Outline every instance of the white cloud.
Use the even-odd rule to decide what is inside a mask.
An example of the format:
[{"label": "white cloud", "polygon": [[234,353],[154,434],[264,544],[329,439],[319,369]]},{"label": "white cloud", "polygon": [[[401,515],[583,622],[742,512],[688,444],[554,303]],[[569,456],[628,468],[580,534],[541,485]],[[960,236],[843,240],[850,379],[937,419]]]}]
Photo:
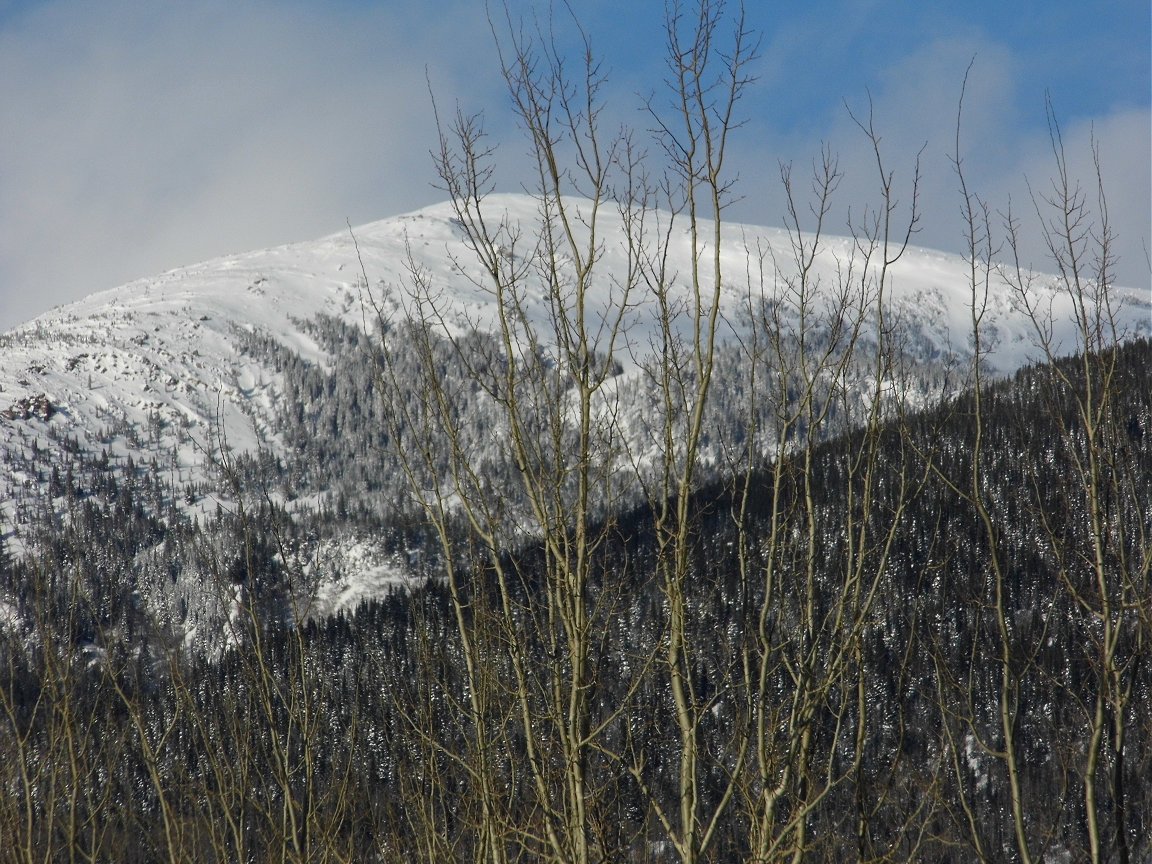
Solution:
[{"label": "white cloud", "polygon": [[[912,168],[921,147],[920,228],[914,244],[954,251],[964,251],[959,181],[951,161],[956,151],[957,110],[966,68],[972,63],[965,92],[960,133],[960,152],[969,189],[988,202],[999,232],[999,216],[1009,205],[1024,218],[1024,252],[1037,269],[1052,269],[1046,263],[1025,179],[1036,189],[1047,188],[1054,166],[1042,95],[1020,93],[1018,60],[1006,46],[974,36],[932,40],[893,62],[871,88],[871,107],[886,169],[893,172],[895,193],[906,215],[911,193]],[[844,233],[849,206],[858,220],[863,205],[879,205],[879,171],[867,140],[843,107],[806,124],[824,130],[819,139],[806,131],[784,134],[775,131],[770,110],[743,135],[739,160],[748,195],[735,212],[742,218],[780,224],[785,207],[775,166],[778,160],[793,163],[796,186],[805,195],[812,162],[825,142],[838,157],[843,177],[835,197],[838,206],[826,228],[832,233]],[[1094,182],[1090,143],[1093,133],[1100,148],[1111,226],[1118,237],[1115,248],[1119,257],[1118,282],[1136,286],[1149,284],[1149,266],[1143,250],[1150,245],[1150,131],[1148,110],[1121,110],[1094,117],[1081,117],[1064,124],[1064,142],[1072,174],[1090,187]],[[849,108],[865,121],[870,105],[862,83],[857,92],[845,95]]]},{"label": "white cloud", "polygon": [[0,329],[54,305],[129,279],[218,254],[337,231],[346,218],[362,222],[436,200],[428,151],[435,135],[427,92],[425,62],[440,60],[426,71],[436,87],[479,102],[491,100],[490,62],[479,60],[483,46],[467,35],[482,25],[470,3],[431,17],[409,9],[386,14],[283,3],[181,5],[131,2],[91,4],[70,0],[40,7],[14,21],[0,35],[0,226]]},{"label": "white cloud", "polygon": [[[1070,178],[1080,187],[1089,217],[1098,224],[1100,212],[1093,148],[1099,153],[1100,175],[1110,230],[1114,236],[1112,252],[1116,260],[1115,278],[1119,283],[1134,287],[1152,287],[1152,268],[1148,256],[1152,248],[1152,113],[1148,110],[1121,110],[1094,118],[1079,119],[1071,123],[1060,122],[1058,102],[1055,107]],[[1011,196],[1014,214],[1018,214],[1027,231],[1023,250],[1025,262],[1034,264],[1037,269],[1053,269],[1046,265],[1047,256],[1033,199],[1033,193],[1045,219],[1055,215],[1042,199],[1052,197],[1057,162],[1047,130],[1034,133],[1022,143],[1017,160],[997,183],[1003,197]]]}]

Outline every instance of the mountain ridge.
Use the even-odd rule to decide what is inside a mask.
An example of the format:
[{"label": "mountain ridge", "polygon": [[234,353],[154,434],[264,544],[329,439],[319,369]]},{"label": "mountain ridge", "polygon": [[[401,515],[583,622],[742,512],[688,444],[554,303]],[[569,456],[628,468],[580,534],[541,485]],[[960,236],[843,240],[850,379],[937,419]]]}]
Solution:
[{"label": "mountain ridge", "polygon": [[[300,837],[301,861],[330,853],[347,860],[474,859],[486,800],[499,809],[501,853],[540,858],[540,824],[579,764],[591,809],[570,834],[596,840],[596,860],[670,862],[681,857],[669,818],[687,792],[713,802],[711,860],[770,859],[760,841],[794,843],[786,858],[984,861],[1017,848],[1054,860],[1086,860],[1088,847],[1147,854],[1150,694],[1148,509],[1152,438],[1148,338],[1113,345],[1103,332],[1142,331],[1143,305],[1078,324],[1089,351],[1025,366],[1000,381],[991,376],[1026,358],[1028,318],[994,284],[988,298],[943,277],[966,264],[912,252],[879,310],[877,283],[830,281],[830,297],[774,271],[743,332],[740,293],[724,308],[717,345],[686,342],[700,318],[682,278],[658,283],[658,312],[622,295],[607,243],[587,309],[571,308],[572,265],[557,257],[549,292],[531,280],[533,222],[509,222],[476,240],[499,276],[505,317],[495,335],[483,281],[469,271],[458,227],[444,210],[335,238],[211,262],[115,292],[5,340],[0,516],[0,749],[2,825],[23,827],[21,852],[77,851],[66,822],[95,826],[86,855],[139,861],[285,859],[285,837]],[[964,316],[1003,349],[996,364],[965,353]],[[634,329],[607,344],[594,338],[616,309]],[[817,280],[857,270],[834,254],[811,268]],[[734,270],[751,242],[746,233],[720,256]],[[989,303],[972,313],[960,302],[965,292]],[[1094,314],[1091,291],[1067,297]],[[671,349],[645,358],[659,335]]]},{"label": "mountain ridge", "polygon": [[[446,332],[496,329],[495,299],[468,258],[472,253],[450,202],[307,241],[222,257],[128,283],[51,311],[0,336],[0,538],[19,551],[19,507],[42,496],[49,479],[18,467],[26,451],[67,449],[106,454],[114,463],[161,465],[186,516],[205,520],[221,502],[231,503],[226,490],[208,496],[187,491],[210,485],[217,450],[284,457],[286,442],[276,417],[293,398],[283,373],[284,357],[324,372],[345,361],[319,339],[311,322],[322,318],[370,334],[411,311],[413,274],[427,280],[441,302],[440,325]],[[907,338],[926,369],[963,369],[969,361],[968,263],[960,257],[909,246],[887,275],[892,316],[909,328]],[[738,337],[749,304],[787,300],[792,236],[783,230],[726,224],[721,258],[734,277],[722,303],[725,339]],[[597,217],[599,268],[607,275],[592,286],[590,317],[604,326],[618,310],[626,316],[626,350],[617,350],[624,382],[639,388],[646,349],[657,344],[659,306],[648,297],[630,298],[625,311],[618,281],[631,253],[619,212],[603,211]],[[999,341],[986,356],[991,374],[1006,375],[1029,360],[1029,322],[1004,285],[994,279],[985,324]],[[541,226],[535,199],[522,195],[494,195],[485,202],[485,213],[501,225],[501,256],[529,261]],[[814,270],[827,289],[848,278],[865,278],[854,239],[828,236]],[[688,240],[662,212],[649,215],[670,238],[670,270],[682,300],[692,259]],[[529,271],[521,310],[547,346],[550,302]],[[1152,331],[1152,307],[1133,290],[1117,289],[1126,306],[1120,325],[1136,335]],[[1049,292],[1058,339],[1075,325],[1059,294]],[[566,198],[571,214],[588,214],[591,203]],[[360,564],[385,585],[395,574]],[[959,388],[963,374],[936,390]],[[254,340],[278,351],[277,356],[253,347]]]}]

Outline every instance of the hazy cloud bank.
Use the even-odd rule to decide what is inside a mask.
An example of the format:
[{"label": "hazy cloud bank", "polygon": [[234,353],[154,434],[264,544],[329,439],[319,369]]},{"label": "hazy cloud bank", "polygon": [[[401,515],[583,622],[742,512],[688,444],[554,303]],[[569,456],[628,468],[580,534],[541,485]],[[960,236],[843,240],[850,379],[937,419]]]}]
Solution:
[{"label": "hazy cloud bank", "polygon": [[[423,4],[283,3],[148,4],[123,1],[94,4],[63,0],[24,8],[0,7],[0,231],[0,329],[105,287],[220,254],[310,238],[438,201],[429,153],[436,136],[428,90],[430,80],[443,110],[485,108],[492,142],[500,144],[501,189],[514,191],[529,174],[524,147],[508,117],[482,4],[458,0],[429,15]],[[836,77],[869,25],[867,14],[854,14],[837,30],[800,16],[767,37],[735,158],[746,197],[731,211],[735,218],[776,226],[783,221],[777,165],[792,161],[798,176],[825,143],[838,154],[845,177],[837,198],[844,204],[832,231],[844,232],[847,208],[876,202],[876,168],[844,106],[866,113],[869,93],[888,165],[905,184],[916,154],[924,144],[920,245],[960,249],[957,184],[948,160],[954,146],[957,98],[965,68],[975,55],[963,116],[962,147],[970,182],[997,209],[1028,204],[1025,176],[1040,190],[1053,170],[1041,93],[1021,89],[1023,61],[1017,50],[973,28],[961,35],[931,37],[870,60],[886,64],[875,76]],[[1063,123],[1064,141],[1074,168],[1090,181],[1090,139],[1100,147],[1112,225],[1119,234],[1120,278],[1128,284],[1148,284],[1150,110],[1122,102],[1093,116],[1078,113]],[[608,31],[610,122],[646,126],[639,102],[661,73],[659,22],[634,20]],[[605,25],[611,10],[598,3],[589,30]],[[1032,240],[1028,252],[1042,268],[1042,249]]]}]

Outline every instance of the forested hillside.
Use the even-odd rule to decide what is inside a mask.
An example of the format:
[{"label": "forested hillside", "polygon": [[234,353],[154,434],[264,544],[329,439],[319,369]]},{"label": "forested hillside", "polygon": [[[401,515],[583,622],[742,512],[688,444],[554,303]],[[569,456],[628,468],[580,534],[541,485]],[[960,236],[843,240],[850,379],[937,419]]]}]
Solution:
[{"label": "forested hillside", "polygon": [[[674,861],[686,776],[708,838],[700,860],[729,861],[800,851],[804,860],[1014,860],[1022,844],[1039,860],[1083,860],[1093,831],[1114,861],[1146,858],[1152,746],[1149,571],[1152,457],[1152,345],[1141,340],[1105,354],[1026,369],[1009,381],[812,449],[693,493],[682,627],[693,747],[689,775],[666,651],[673,613],[651,510],[632,510],[591,528],[601,540],[591,553],[581,735],[593,743],[578,766],[560,759],[565,718],[553,713],[552,693],[573,666],[561,619],[548,619],[549,549],[531,543],[492,564],[480,549],[449,584],[442,579],[298,628],[254,601],[277,596],[252,584],[279,578],[270,566],[271,513],[253,512],[205,549],[202,538],[170,534],[171,548],[226,563],[228,584],[249,585],[232,611],[234,644],[214,659],[180,651],[162,624],[133,617],[132,555],[159,529],[127,487],[84,499],[48,558],[4,563],[5,585],[20,585],[33,632],[3,631],[3,826],[5,860],[422,860],[474,860],[489,824],[509,861],[542,859],[574,771],[583,785],[583,819],[597,860]],[[1089,389],[1106,401],[1087,435],[1078,413]],[[859,471],[866,451],[874,474]]]}]

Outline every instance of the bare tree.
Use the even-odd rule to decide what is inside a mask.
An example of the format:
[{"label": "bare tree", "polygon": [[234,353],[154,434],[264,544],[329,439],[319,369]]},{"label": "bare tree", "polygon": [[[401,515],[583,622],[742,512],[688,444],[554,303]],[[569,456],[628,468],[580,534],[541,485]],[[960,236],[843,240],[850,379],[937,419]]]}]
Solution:
[{"label": "bare tree", "polygon": [[[1119,301],[1114,295],[1114,251],[1099,153],[1093,145],[1094,185],[1084,190],[1070,172],[1059,126],[1050,103],[1047,110],[1055,170],[1048,193],[1032,193],[1032,203],[1056,278],[1054,286],[1042,283],[1021,261],[1021,224],[1009,210],[1005,226],[1012,263],[1001,271],[1033,325],[1036,343],[1049,367],[1047,405],[1060,433],[1058,456],[1066,467],[1067,485],[1056,503],[1037,488],[1034,505],[1060,579],[1074,606],[1089,621],[1086,657],[1094,676],[1094,693],[1085,705],[1087,739],[1076,775],[1082,789],[1087,841],[1085,852],[1091,861],[1132,859],[1127,800],[1126,738],[1133,721],[1133,686],[1149,639],[1152,557],[1152,540],[1137,513],[1148,504],[1147,478],[1138,462],[1133,439],[1115,403],[1119,370],[1114,346],[1124,338],[1118,324]],[[1056,303],[1072,311],[1074,345],[1062,341],[1050,316]],[[1079,352],[1076,363],[1059,362],[1062,355],[1073,349]],[[1068,521],[1084,527],[1069,532]]]},{"label": "bare tree", "polygon": [[[465,666],[468,757],[459,764],[478,790],[477,855],[488,861],[504,861],[517,847],[546,861],[599,861],[597,787],[587,775],[605,731],[620,709],[598,707],[601,684],[593,673],[596,638],[612,603],[612,592],[592,592],[594,556],[613,530],[611,515],[618,499],[616,414],[605,387],[613,372],[637,271],[616,275],[608,304],[589,303],[602,258],[601,211],[614,208],[613,175],[633,169],[627,140],[619,136],[604,139],[600,124],[600,74],[589,44],[574,74],[545,29],[528,36],[508,17],[492,23],[504,76],[536,159],[540,232],[531,236],[485,203],[491,180],[480,119],[460,114],[442,129],[436,167],[475,260],[457,263],[493,301],[497,320],[490,336],[471,326],[461,336],[435,304],[435,287],[414,263],[410,270],[408,321],[391,332],[417,351],[416,387],[410,389],[386,343],[380,377],[390,430],[416,502],[438,537]],[[461,425],[462,403],[477,394],[491,414],[499,450]],[[519,561],[514,551],[535,537],[541,543],[541,563]],[[543,325],[532,317],[530,291],[543,297],[547,313]],[[509,790],[510,775],[523,770],[523,787]],[[454,381],[442,373],[444,360],[461,373]],[[534,656],[542,642],[548,662]],[[571,167],[561,162],[561,151],[572,156]]]},{"label": "bare tree", "polygon": [[[625,772],[649,812],[647,837],[689,863],[717,854],[721,838],[761,860],[800,859],[811,851],[810,818],[837,790],[863,778],[869,685],[862,652],[904,505],[928,473],[880,459],[884,424],[900,416],[902,385],[886,296],[890,275],[916,228],[918,167],[911,180],[907,221],[897,226],[898,198],[870,119],[860,125],[876,155],[883,205],[856,225],[856,247],[832,285],[815,277],[822,233],[803,233],[789,173],[793,278],[775,285],[776,263],[764,255],[730,273],[722,253],[724,213],[735,191],[725,163],[757,46],[742,17],[713,2],[670,7],[665,26],[671,101],[647,103],[667,171],[651,184],[629,134],[604,139],[599,127],[601,78],[589,44],[573,76],[546,31],[528,38],[510,22],[495,28],[506,83],[537,160],[538,228],[527,234],[487,202],[493,179],[480,118],[461,114],[443,127],[436,165],[473,259],[455,262],[493,302],[495,326],[460,321],[438,303],[437,287],[412,259],[403,320],[390,320],[379,298],[372,300],[381,339],[380,386],[397,455],[417,505],[437,536],[466,672],[460,703],[469,749],[456,757],[479,797],[473,826],[484,860],[504,860],[516,846],[547,860],[595,861],[612,854],[601,845],[597,798]],[[737,563],[746,584],[738,614],[749,626],[726,667],[702,677],[702,660],[717,634],[699,598],[709,596],[695,556],[701,517],[692,503],[708,458],[744,466],[735,518],[743,527],[756,466],[771,457],[773,504],[767,552],[756,551],[745,533]],[[631,489],[641,490],[652,520],[659,637],[635,663],[624,700],[603,706],[596,632],[609,624],[618,598],[594,578],[597,556],[616,532],[612,513]],[[744,451],[708,446],[718,353],[734,327],[722,314],[729,295],[744,297],[753,318],[746,357],[771,371],[750,384],[776,406],[766,435],[755,429],[759,397],[752,395]],[[610,377],[619,360],[635,359],[624,338],[630,308],[643,301],[656,308],[657,336],[641,366],[656,396],[649,440],[628,439]],[[816,501],[815,453],[827,437],[855,426],[863,430],[842,455],[847,512],[831,578],[819,534],[829,527]],[[672,722],[673,740],[641,732],[629,713],[635,693],[653,688]],[[625,228],[626,272],[602,274],[601,212],[611,212]],[[828,154],[815,181],[821,227],[839,176]],[[462,419],[478,397],[489,412],[490,434],[480,440]],[[858,795],[855,834],[861,854],[870,854],[869,809]],[[873,515],[881,483],[898,488],[881,520]],[[669,255],[686,235],[690,268],[676,272]],[[534,318],[532,292],[541,292],[549,314]],[[389,345],[395,341],[419,356],[415,368]],[[535,542],[542,552],[527,561],[516,552]],[[717,718],[727,712],[725,739],[716,740]],[[610,284],[607,304],[589,298]]]}]

